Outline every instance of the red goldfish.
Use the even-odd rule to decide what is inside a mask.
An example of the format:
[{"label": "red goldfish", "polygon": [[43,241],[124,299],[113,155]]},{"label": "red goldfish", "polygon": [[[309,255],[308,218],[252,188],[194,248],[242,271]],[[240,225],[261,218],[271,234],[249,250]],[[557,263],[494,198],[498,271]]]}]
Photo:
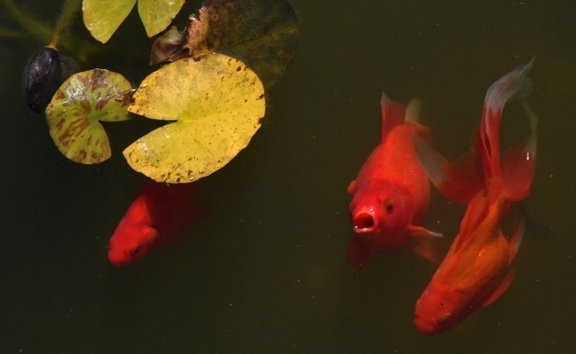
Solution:
[{"label": "red goldfish", "polygon": [[[515,273],[511,265],[523,237],[524,221],[519,222],[512,236],[507,240],[501,229],[501,224],[512,203],[526,198],[529,194],[534,171],[536,144],[536,117],[529,108],[525,99],[531,88],[531,82],[526,76],[532,65],[531,61],[528,65],[519,67],[497,81],[488,89],[485,101],[479,130],[476,136],[476,154],[469,155],[469,159],[450,164],[432,150],[428,144],[420,140],[416,141],[417,149],[426,171],[433,182],[446,196],[457,195],[456,191],[462,192],[461,201],[469,200],[465,215],[461,222],[460,230],[444,259],[416,304],[414,319],[415,326],[421,333],[432,334],[444,332],[464,320],[469,314],[494,302],[504,293],[512,281]],[[532,133],[526,142],[506,154],[502,162],[500,158],[499,128],[504,104],[513,96],[519,97],[532,122]],[[483,175],[476,178],[467,190],[461,188],[465,182],[457,179],[477,170],[480,165]],[[479,180],[485,184],[474,195],[470,197]]]},{"label": "red goldfish", "polygon": [[134,263],[143,258],[156,247],[171,244],[181,240],[185,237],[174,237],[174,235],[192,226],[205,218],[207,212],[202,209],[198,211],[192,210],[192,203],[196,194],[196,183],[178,184],[169,184],[150,181],[140,191],[128,209],[126,215],[122,218],[109,242],[108,251],[108,258],[113,265],[120,266]]},{"label": "red goldfish", "polygon": [[361,270],[375,253],[404,247],[409,247],[425,258],[439,263],[435,255],[431,250],[426,238],[443,236],[428,230],[421,226],[429,205],[430,195],[430,188],[428,179],[418,160],[414,145],[413,133],[424,139],[429,139],[429,129],[418,124],[419,101],[413,100],[406,109],[403,104],[390,100],[384,93],[381,99],[382,121],[382,140],[363,165],[356,179],[349,184],[348,191],[352,198],[349,210],[355,233],[346,250],[346,259],[357,270]]}]

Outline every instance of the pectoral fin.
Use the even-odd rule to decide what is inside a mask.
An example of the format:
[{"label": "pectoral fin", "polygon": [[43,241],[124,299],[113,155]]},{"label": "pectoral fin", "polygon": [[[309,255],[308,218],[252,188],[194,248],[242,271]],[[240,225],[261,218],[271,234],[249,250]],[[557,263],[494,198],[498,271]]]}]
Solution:
[{"label": "pectoral fin", "polygon": [[444,236],[440,233],[432,232],[420,226],[415,226],[409,225],[407,232],[409,237],[407,246],[423,258],[437,265],[441,263],[443,256],[440,255],[440,251],[437,247],[437,241]]},{"label": "pectoral fin", "polygon": [[521,217],[517,225],[513,235],[508,239],[509,247],[509,266],[515,257],[520,245],[524,235],[525,227],[525,218]]},{"label": "pectoral fin", "polygon": [[476,230],[479,224],[485,219],[488,212],[489,204],[489,195],[486,194],[485,190],[481,190],[469,203],[464,216],[461,221],[459,234],[453,242],[452,247],[456,253],[464,249],[465,249],[472,239],[476,234]]},{"label": "pectoral fin", "polygon": [[347,189],[347,192],[349,195],[353,195],[355,193],[356,189],[356,180],[352,180],[354,181],[351,181]]},{"label": "pectoral fin", "polygon": [[431,231],[424,228],[425,227],[419,226],[409,225],[407,229],[407,233],[412,237],[436,238],[438,237],[442,238],[444,234],[440,233]]},{"label": "pectoral fin", "polygon": [[515,269],[512,269],[500,283],[496,289],[488,296],[485,299],[480,306],[483,308],[495,302],[498,298],[502,296],[505,291],[507,290],[511,283],[515,275]]},{"label": "pectoral fin", "polygon": [[146,243],[150,244],[156,240],[158,236],[158,232],[156,228],[146,225],[142,225],[140,232],[141,232],[141,238],[146,241]]}]

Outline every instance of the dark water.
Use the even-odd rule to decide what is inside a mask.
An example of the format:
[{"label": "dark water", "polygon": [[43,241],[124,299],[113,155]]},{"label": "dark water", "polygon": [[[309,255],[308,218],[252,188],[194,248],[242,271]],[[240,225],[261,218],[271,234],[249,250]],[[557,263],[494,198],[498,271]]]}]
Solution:
[{"label": "dark water", "polygon": [[[569,1],[353,1],[291,0],[301,22],[302,39],[298,51],[269,102],[266,121],[248,148],[224,169],[200,182],[200,200],[214,205],[214,213],[181,244],[159,250],[134,267],[114,268],[106,262],[106,242],[145,179],[128,168],[121,154],[124,147],[151,128],[141,121],[105,125],[113,143],[113,159],[99,166],[81,166],[68,161],[54,148],[42,116],[31,113],[25,104],[20,76],[26,60],[42,43],[32,36],[0,39],[0,177],[2,221],[0,225],[0,353],[55,353],[338,352],[471,353],[568,352],[576,350],[576,217],[576,163],[573,145],[576,125],[576,3]],[[383,90],[393,99],[405,102],[416,96],[424,101],[423,123],[432,127],[437,148],[451,158],[467,151],[472,127],[478,122],[486,90],[493,81],[536,55],[532,74],[535,90],[529,101],[539,118],[538,159],[532,194],[524,205],[532,219],[516,260],[517,276],[503,298],[447,333],[431,337],[419,334],[411,324],[414,305],[435,267],[406,250],[382,255],[354,279],[342,253],[352,233],[347,214],[349,199],[344,190],[379,139],[380,122],[379,99]],[[136,84],[147,74],[148,40],[134,12],[109,44],[86,64],[120,71]],[[454,237],[464,208],[447,203],[435,193],[426,226]],[[528,122],[518,107],[511,103],[503,126],[503,141],[519,141],[528,131]],[[21,7],[49,24],[58,13],[57,1],[18,1]],[[19,29],[18,25],[3,13],[0,29]],[[78,24],[73,35],[90,42],[87,33]],[[198,7],[198,1],[187,2],[188,14]]]}]

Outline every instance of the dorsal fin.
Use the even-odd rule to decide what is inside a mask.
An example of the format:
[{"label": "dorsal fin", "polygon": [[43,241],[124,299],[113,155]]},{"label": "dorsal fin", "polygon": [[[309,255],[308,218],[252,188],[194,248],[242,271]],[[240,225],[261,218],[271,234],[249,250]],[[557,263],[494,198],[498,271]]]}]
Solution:
[{"label": "dorsal fin", "polygon": [[356,191],[356,180],[352,180],[347,188],[347,193],[352,196]]},{"label": "dorsal fin", "polygon": [[382,123],[382,142],[384,142],[388,133],[395,127],[404,123],[405,116],[406,114],[406,110],[403,104],[390,100],[383,91],[381,101]]},{"label": "dorsal fin", "polygon": [[410,122],[415,124],[419,124],[419,119],[422,103],[422,101],[418,99],[412,99],[406,108],[405,113],[405,117],[404,121],[406,122]]},{"label": "dorsal fin", "polygon": [[454,249],[456,253],[467,246],[472,238],[476,235],[477,226],[486,218],[489,205],[489,197],[486,193],[486,190],[483,189],[474,196],[468,205],[464,216],[461,222],[459,234],[454,241]]}]

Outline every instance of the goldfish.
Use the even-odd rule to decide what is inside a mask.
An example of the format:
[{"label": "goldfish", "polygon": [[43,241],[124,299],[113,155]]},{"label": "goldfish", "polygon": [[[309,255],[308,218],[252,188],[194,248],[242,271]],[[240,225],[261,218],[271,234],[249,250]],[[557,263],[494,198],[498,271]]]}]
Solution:
[{"label": "goldfish", "polygon": [[427,175],[419,163],[414,146],[414,134],[425,140],[429,139],[429,129],[418,123],[420,100],[412,100],[407,107],[400,103],[390,100],[383,92],[381,100],[382,122],[382,136],[381,141],[365,162],[356,179],[349,184],[347,191],[352,197],[349,210],[355,234],[348,244],[345,253],[349,264],[357,271],[361,270],[374,255],[381,251],[388,251],[403,247],[409,247],[425,258],[440,263],[428,240],[443,235],[427,230],[422,225],[430,203],[430,185]]},{"label": "goldfish", "polygon": [[[461,221],[459,232],[444,259],[416,303],[414,315],[414,323],[418,331],[427,334],[441,333],[455,326],[472,313],[493,303],[509,288],[516,271],[511,265],[516,255],[524,234],[524,220],[520,218],[511,236],[506,238],[500,226],[512,203],[524,199],[529,195],[534,172],[536,153],[536,129],[537,119],[526,100],[532,86],[527,74],[533,65],[532,61],[525,66],[520,66],[495,82],[487,91],[479,128],[475,136],[476,147],[472,154],[451,164],[434,151],[428,142],[417,139],[416,146],[419,157],[428,176],[443,194],[465,201],[469,199],[464,217]],[[500,158],[499,128],[505,103],[513,97],[519,98],[531,121],[532,132],[526,141],[505,154],[504,159]],[[463,188],[466,181],[457,180],[478,171],[479,166],[483,175],[476,177],[468,188]],[[479,180],[483,184],[473,196],[474,189],[478,189]]]},{"label": "goldfish", "polygon": [[121,220],[109,241],[108,250],[108,259],[113,265],[120,266],[132,264],[142,259],[157,247],[172,244],[180,241],[186,236],[176,237],[173,236],[191,227],[204,219],[208,212],[208,208],[193,209],[192,204],[197,191],[196,183],[176,184],[169,184],[150,181],[141,189]]}]

